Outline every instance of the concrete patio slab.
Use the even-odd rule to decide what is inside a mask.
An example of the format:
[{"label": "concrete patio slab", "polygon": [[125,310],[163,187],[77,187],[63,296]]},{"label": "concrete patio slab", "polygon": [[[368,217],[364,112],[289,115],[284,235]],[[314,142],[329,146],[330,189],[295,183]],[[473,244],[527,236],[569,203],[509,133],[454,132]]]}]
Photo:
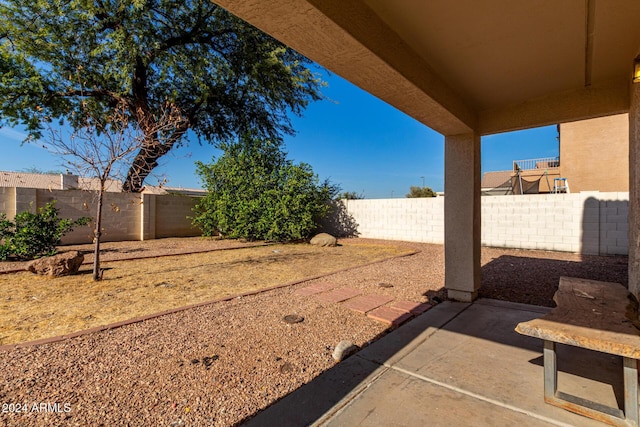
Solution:
[{"label": "concrete patio slab", "polygon": [[[435,427],[466,426],[550,426],[554,424],[538,420],[532,419],[525,414],[496,406],[491,403],[421,380],[399,371],[391,370],[358,396],[346,407],[322,425],[334,427],[349,426],[426,426]],[[424,410],[424,403],[428,401],[429,411]]]},{"label": "concrete patio slab", "polygon": [[[464,391],[469,394],[515,410],[522,410],[537,418],[576,425],[602,425],[591,420],[576,415],[544,403],[543,396],[542,340],[515,334],[514,329],[519,322],[526,321],[541,316],[540,310],[519,306],[507,306],[503,303],[494,304],[492,300],[480,300],[469,307],[459,316],[453,319],[435,334],[396,364],[394,368],[446,387]],[[622,370],[610,356],[591,352],[587,353],[576,348],[563,348],[558,356],[560,389],[602,403],[617,407],[615,394],[612,385],[599,381],[610,380],[622,392],[621,374]],[[586,370],[577,368],[582,365]]]},{"label": "concrete patio slab", "polygon": [[[444,302],[395,330],[270,407],[248,422],[250,426],[272,425],[295,426],[304,425],[327,426],[359,425],[363,426],[466,425],[483,426],[512,425],[603,426],[599,423],[543,402],[542,341],[519,335],[514,330],[517,323],[538,317],[548,312],[547,308],[490,300],[480,300],[472,304]],[[560,390],[611,406],[619,407],[622,400],[621,362],[615,357],[562,345],[558,353]]]}]

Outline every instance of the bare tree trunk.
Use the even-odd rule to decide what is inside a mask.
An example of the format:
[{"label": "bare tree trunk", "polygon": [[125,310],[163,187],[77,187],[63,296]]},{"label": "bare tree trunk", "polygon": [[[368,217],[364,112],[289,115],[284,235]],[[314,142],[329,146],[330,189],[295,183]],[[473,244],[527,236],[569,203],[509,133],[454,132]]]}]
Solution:
[{"label": "bare tree trunk", "polygon": [[176,142],[180,140],[190,126],[186,120],[180,123],[176,123],[172,135],[166,138],[162,141],[158,140],[158,134],[153,129],[149,130],[150,135],[146,135],[144,144],[137,154],[128,172],[122,188],[123,192],[141,192],[144,181],[154,168],[158,166],[158,159],[166,154],[172,149]]},{"label": "bare tree trunk", "polygon": [[140,192],[142,189],[144,181],[154,168],[158,165],[157,160],[162,156],[168,152],[170,148],[165,148],[159,144],[153,146],[143,147],[137,154],[129,170],[122,189],[125,192]]},{"label": "bare tree trunk", "polygon": [[93,280],[98,281],[102,279],[102,275],[100,269],[100,249],[101,231],[102,213],[102,209],[104,193],[104,188],[105,184],[104,180],[101,180],[101,184],[99,192],[98,197],[95,227],[94,234],[94,251],[93,274]]}]

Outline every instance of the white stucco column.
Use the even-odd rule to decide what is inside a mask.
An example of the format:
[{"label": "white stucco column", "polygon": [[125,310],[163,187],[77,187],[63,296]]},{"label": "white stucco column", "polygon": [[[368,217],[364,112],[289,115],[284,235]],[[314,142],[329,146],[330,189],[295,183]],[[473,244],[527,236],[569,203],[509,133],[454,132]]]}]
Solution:
[{"label": "white stucco column", "polygon": [[640,297],[640,171],[637,169],[640,168],[640,83],[634,83],[631,85],[629,117],[629,215],[628,219],[629,223],[629,267],[628,288],[637,298]]},{"label": "white stucco column", "polygon": [[445,136],[445,285],[450,299],[468,302],[473,301],[477,296],[477,291],[480,286],[480,249],[481,245],[480,180],[480,137],[474,133]]}]

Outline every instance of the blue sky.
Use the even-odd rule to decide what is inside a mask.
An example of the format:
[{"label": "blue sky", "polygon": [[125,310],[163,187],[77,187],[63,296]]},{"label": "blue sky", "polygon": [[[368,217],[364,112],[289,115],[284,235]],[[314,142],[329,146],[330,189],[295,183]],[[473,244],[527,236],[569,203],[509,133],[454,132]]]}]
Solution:
[{"label": "blue sky", "polygon": [[[329,178],[332,182],[340,185],[343,191],[353,191],[367,198],[404,197],[410,187],[424,184],[437,191],[444,191],[444,137],[392,107],[335,75],[324,75],[329,86],[322,91],[330,99],[311,104],[301,118],[293,117],[293,125],[297,132],[295,136],[285,138],[286,148],[292,161],[309,163],[322,180]],[[556,126],[482,137],[482,171],[509,170],[513,160],[559,156]],[[24,137],[19,129],[0,128],[0,141],[5,148],[0,160],[0,171],[22,171],[29,168],[44,170],[64,170],[61,159],[54,157],[36,144],[20,144]],[[210,162],[213,156],[220,153],[211,146],[198,144],[195,140],[169,154],[162,161],[159,170],[168,180],[167,185],[173,187],[200,188],[201,184],[195,172],[194,161]]]}]

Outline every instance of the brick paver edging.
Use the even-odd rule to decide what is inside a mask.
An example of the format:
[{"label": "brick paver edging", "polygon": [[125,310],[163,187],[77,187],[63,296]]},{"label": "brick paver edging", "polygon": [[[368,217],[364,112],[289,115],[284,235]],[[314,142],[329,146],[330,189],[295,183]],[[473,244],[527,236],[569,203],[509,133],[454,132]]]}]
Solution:
[{"label": "brick paver edging", "polygon": [[106,325],[99,326],[63,335],[20,343],[12,344],[0,345],[0,351],[9,351],[14,349],[54,343],[93,333],[109,330],[163,316],[191,309],[231,300],[242,297],[256,295],[274,290],[292,286],[336,274],[396,259],[414,255],[423,252],[415,248],[412,252],[352,267],[341,269],[335,271],[274,286],[218,299],[175,308],[152,314],[138,317]]},{"label": "brick paver edging", "polygon": [[[267,246],[274,245],[274,243],[258,243],[258,244],[243,246],[231,247],[212,249],[193,250],[191,251],[162,254],[157,255],[139,256],[132,256],[127,258],[109,259],[101,259],[101,262],[108,263],[112,262],[129,261],[142,259],[159,258],[173,256],[177,256],[197,254],[201,253],[223,251]],[[21,269],[14,269],[0,270],[0,274],[7,274],[28,271],[25,267]],[[83,261],[82,265],[86,265],[93,264],[93,259],[88,261]],[[25,261],[26,263],[31,261]]]}]

